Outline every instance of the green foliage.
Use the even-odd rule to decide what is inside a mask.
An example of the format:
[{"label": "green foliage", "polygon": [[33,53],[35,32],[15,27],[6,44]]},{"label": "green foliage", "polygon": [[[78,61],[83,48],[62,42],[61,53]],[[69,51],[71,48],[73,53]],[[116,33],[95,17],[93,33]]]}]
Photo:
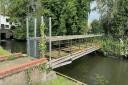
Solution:
[{"label": "green foliage", "polygon": [[[102,22],[101,26],[104,30],[104,32],[107,36],[106,40],[105,38],[104,40],[102,44],[103,44],[103,52],[104,50],[105,54],[109,54],[108,55],[114,54],[118,56],[124,55],[128,55],[127,52],[127,50],[128,48],[126,48],[128,44],[126,43],[127,41],[128,34],[127,36],[128,30],[128,7],[127,3],[128,5],[128,0],[97,0],[99,12],[101,13],[101,22]],[[121,46],[120,39],[122,39],[124,43],[124,46]]]},{"label": "green foliage", "polygon": [[96,20],[94,20],[91,24],[92,27],[91,32],[95,34],[98,33],[102,33],[103,31],[102,27],[101,29],[101,25],[100,21]]},{"label": "green foliage", "polygon": [[40,53],[40,57],[45,57],[46,47],[46,39],[44,31],[45,31],[45,26],[44,21],[42,24],[41,22],[40,30],[41,38],[39,43]]},{"label": "green foliage", "polygon": [[42,72],[47,72],[48,73],[52,71],[52,67],[51,69],[47,63],[44,64],[41,64],[37,67],[39,71],[40,70]]},{"label": "green foliage", "polygon": [[[13,22],[19,22],[21,23],[19,27],[17,27],[14,31],[13,29],[14,36],[15,34],[14,38],[19,39],[24,39],[25,37],[26,30],[24,29],[26,28],[25,24],[26,24],[25,20],[26,16],[34,16],[39,17],[43,15],[49,17],[47,16],[51,16],[52,18],[52,29],[53,35],[62,35],[83,34],[87,33],[88,30],[87,27],[88,13],[90,9],[90,0],[34,0],[34,3],[32,3],[32,0],[5,0],[3,1],[8,1],[9,5],[8,6],[8,10],[7,10],[9,15],[10,15],[12,23]],[[7,3],[2,3],[5,5],[7,5]],[[35,7],[35,12],[34,9],[34,5]],[[5,9],[3,8],[2,8],[3,10]]]},{"label": "green foliage", "polygon": [[105,33],[114,36],[112,37],[116,37],[116,38],[125,36],[126,32],[128,29],[128,16],[127,11],[128,13],[128,8],[127,3],[128,5],[128,0],[97,0],[99,9],[101,13],[102,17],[101,18],[101,22],[103,22],[102,26],[103,26]]},{"label": "green foliage", "polygon": [[42,84],[38,84],[41,85],[76,85],[76,83],[69,80],[63,77],[59,76],[58,75],[56,79],[55,79]]},{"label": "green foliage", "polygon": [[3,55],[7,56],[12,54],[10,53],[9,52],[5,50],[0,46],[0,53],[1,57]]},{"label": "green foliage", "polygon": [[[0,0],[0,14],[7,15],[8,13],[8,8],[10,4],[9,4],[8,0]],[[5,4],[6,4],[6,5],[5,6]]]},{"label": "green foliage", "polygon": [[23,27],[23,26],[20,26],[16,27],[16,28],[12,30],[13,36],[13,38],[20,40],[20,39],[25,40],[26,38],[26,28]]},{"label": "green foliage", "polygon": [[88,17],[89,7],[90,0],[64,0],[66,1],[62,0],[46,0],[42,1],[42,4],[44,9],[48,9],[45,14],[45,16],[52,16],[53,22],[51,23],[53,23],[52,27],[53,31],[53,35],[67,35],[78,34],[82,34],[86,33],[88,29],[86,28],[87,26],[87,21]]},{"label": "green foliage", "polygon": [[8,9],[8,14],[10,17],[10,22],[20,23],[18,27],[17,25],[16,28],[12,30],[13,32],[14,38],[17,39],[22,39],[22,40],[26,39],[26,17],[28,13],[28,5],[30,1],[31,0],[6,0],[4,1],[8,1],[9,5],[7,11]]},{"label": "green foliage", "polygon": [[127,47],[128,43],[127,45],[127,39],[122,39],[123,43],[123,46],[119,39],[114,38],[109,36],[110,37],[106,37],[99,39],[99,43],[103,46],[102,47],[101,51],[104,52],[104,55],[109,56],[118,56],[119,57],[123,55],[123,56],[128,54],[127,51]]},{"label": "green foliage", "polygon": [[31,85],[32,81],[31,76],[30,77],[32,70],[33,72],[33,68],[28,68],[30,69],[25,70],[27,78],[26,84],[29,85]]},{"label": "green foliage", "polygon": [[26,84],[28,85],[32,85],[31,73],[36,69],[40,71],[41,72],[45,72],[49,69],[47,68],[46,67],[47,64],[40,64],[39,66],[35,66],[31,68],[29,68],[26,70],[25,71],[27,78]]}]

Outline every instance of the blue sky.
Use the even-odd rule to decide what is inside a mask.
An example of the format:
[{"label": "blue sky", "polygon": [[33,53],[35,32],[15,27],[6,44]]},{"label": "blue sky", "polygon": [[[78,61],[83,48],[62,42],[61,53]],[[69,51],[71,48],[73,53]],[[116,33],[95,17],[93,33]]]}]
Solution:
[{"label": "blue sky", "polygon": [[[100,17],[100,13],[99,15],[98,11],[92,11],[89,16],[88,21],[91,22],[96,19],[99,19]],[[97,6],[96,1],[95,1],[91,3],[91,9],[95,8]]]}]

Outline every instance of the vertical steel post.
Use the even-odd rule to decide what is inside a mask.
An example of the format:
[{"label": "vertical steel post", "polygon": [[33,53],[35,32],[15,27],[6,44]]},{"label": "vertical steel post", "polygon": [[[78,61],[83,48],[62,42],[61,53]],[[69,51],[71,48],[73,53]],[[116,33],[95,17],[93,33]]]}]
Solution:
[{"label": "vertical steel post", "polygon": [[72,50],[73,52],[72,47],[72,38],[71,41],[70,46],[70,50],[71,56],[70,54],[70,59],[72,62],[72,52],[73,54]]},{"label": "vertical steel post", "polygon": [[61,52],[60,54],[61,46],[61,41],[57,41],[59,42],[59,55],[58,55],[60,58],[61,54],[60,56]]},{"label": "vertical steel post", "polygon": [[[0,33],[0,44],[1,42],[1,31]],[[1,26],[1,17],[0,19],[0,24]],[[2,29],[0,26],[0,30]]]},{"label": "vertical steel post", "polygon": [[79,51],[80,49],[80,39],[78,39],[79,45]]},{"label": "vertical steel post", "polygon": [[52,33],[52,27],[51,16],[49,19],[49,57],[50,67],[51,65],[51,57],[52,45],[51,39]]},{"label": "vertical steel post", "polygon": [[70,45],[70,50],[72,56],[72,40],[71,38]]},{"label": "vertical steel post", "polygon": [[37,49],[36,51],[37,47],[37,39],[36,41],[37,35],[37,19],[35,17],[34,22],[34,57],[37,57]]},{"label": "vertical steel post", "polygon": [[26,35],[27,41],[27,55],[30,56],[30,48],[29,44],[30,46],[29,35],[29,18],[26,18],[26,26],[27,30],[26,33],[27,37]]}]

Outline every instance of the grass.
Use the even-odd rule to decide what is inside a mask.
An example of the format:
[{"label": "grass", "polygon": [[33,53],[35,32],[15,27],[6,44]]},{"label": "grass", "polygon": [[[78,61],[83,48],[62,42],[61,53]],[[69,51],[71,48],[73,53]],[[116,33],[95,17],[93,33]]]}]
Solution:
[{"label": "grass", "polygon": [[12,54],[2,48],[1,46],[0,48],[0,56],[10,56]]},{"label": "grass", "polygon": [[63,77],[59,76],[57,76],[57,78],[46,83],[40,84],[41,85],[76,85],[76,83],[69,80]]}]

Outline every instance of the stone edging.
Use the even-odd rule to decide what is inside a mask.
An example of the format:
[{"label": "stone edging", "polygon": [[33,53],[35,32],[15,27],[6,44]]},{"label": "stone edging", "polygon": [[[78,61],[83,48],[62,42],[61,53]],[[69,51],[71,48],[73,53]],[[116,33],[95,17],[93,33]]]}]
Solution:
[{"label": "stone edging", "polygon": [[12,67],[5,69],[1,70],[0,73],[0,78],[2,78],[13,74],[21,71],[25,70],[34,66],[38,66],[39,65],[47,62],[47,58],[40,58],[42,59],[37,59],[27,62],[23,64],[16,65]]},{"label": "stone edging", "polygon": [[[15,59],[22,57],[23,57],[23,54],[21,53],[13,53],[12,55],[4,56],[0,56],[0,62],[8,60]],[[11,58],[7,58],[10,56],[14,56]]]},{"label": "stone edging", "polygon": [[56,74],[66,78],[74,82],[75,82],[79,85],[88,85],[84,83],[77,80],[65,75],[58,72],[56,72]]}]

